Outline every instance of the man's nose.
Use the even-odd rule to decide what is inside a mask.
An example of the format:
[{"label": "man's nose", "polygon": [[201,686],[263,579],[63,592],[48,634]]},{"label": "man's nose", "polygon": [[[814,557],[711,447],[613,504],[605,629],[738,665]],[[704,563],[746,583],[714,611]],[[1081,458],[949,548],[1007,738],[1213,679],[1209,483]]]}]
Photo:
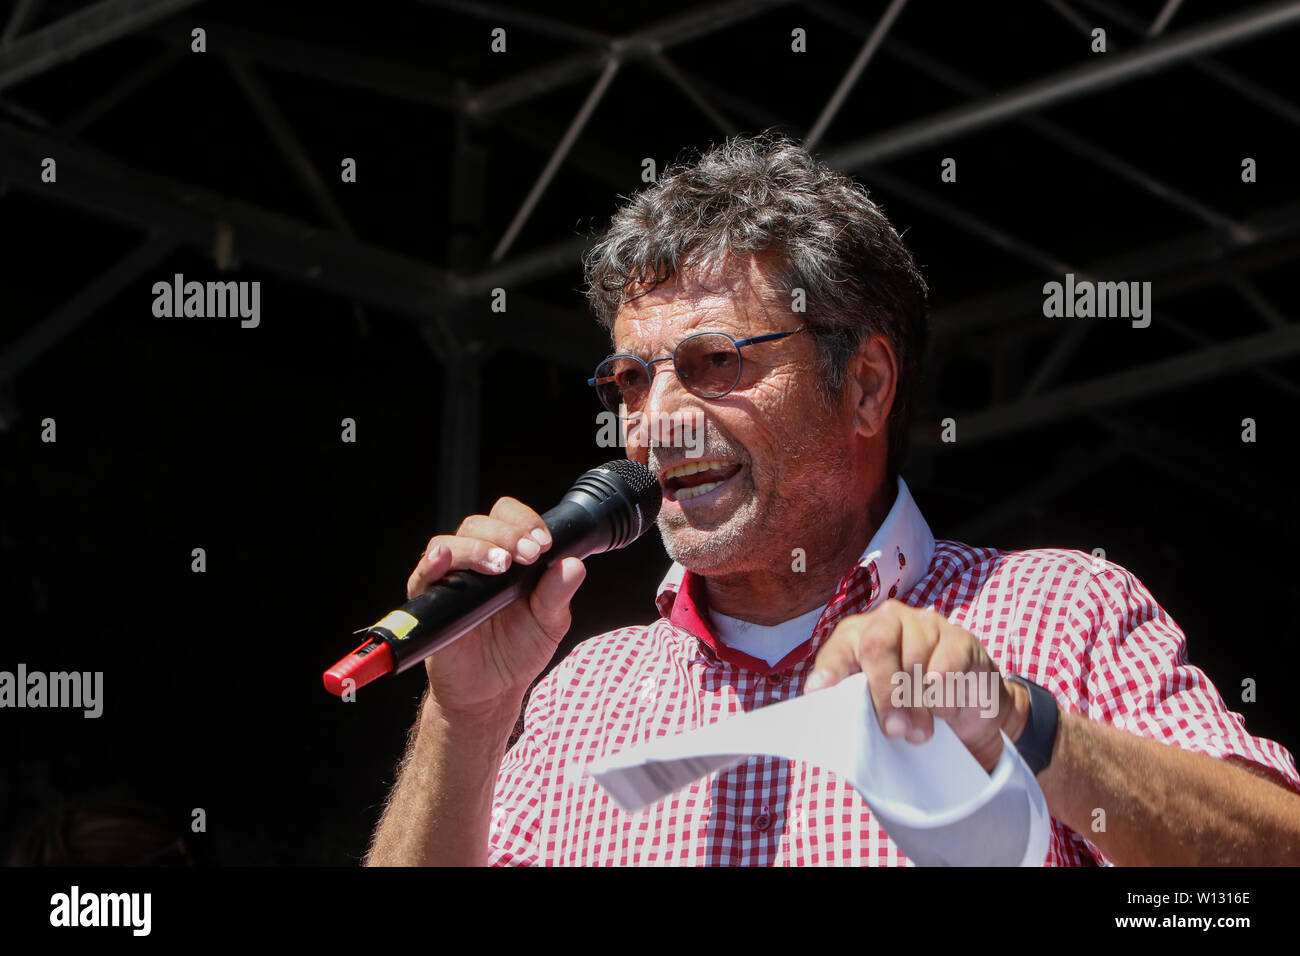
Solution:
[{"label": "man's nose", "polygon": [[660,444],[657,439],[659,424],[665,414],[671,414],[671,410],[680,399],[676,394],[682,391],[670,361],[651,366],[652,376],[642,405],[637,411],[629,416],[626,443],[629,458],[648,465],[649,447]]},{"label": "man's nose", "polygon": [[643,411],[649,416],[660,417],[673,414],[681,405],[683,401],[692,397],[690,392],[682,385],[672,362],[668,361],[655,365]]},{"label": "man's nose", "polygon": [[693,449],[702,438],[704,426],[704,412],[700,400],[682,385],[671,363],[666,362],[656,366],[644,406],[640,434],[641,441],[649,446],[682,448]]}]

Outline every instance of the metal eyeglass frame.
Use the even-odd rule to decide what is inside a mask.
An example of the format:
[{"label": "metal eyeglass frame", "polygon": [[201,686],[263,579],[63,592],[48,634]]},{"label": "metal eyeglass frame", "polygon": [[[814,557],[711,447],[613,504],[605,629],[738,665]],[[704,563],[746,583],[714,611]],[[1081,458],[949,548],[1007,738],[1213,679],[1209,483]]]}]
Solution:
[{"label": "metal eyeglass frame", "polygon": [[[652,384],[657,364],[672,361],[677,375],[676,358],[679,349],[689,340],[706,335],[721,335],[729,339],[735,347],[738,358],[738,365],[736,381],[727,391],[717,395],[701,395],[683,381],[681,385],[694,395],[705,400],[715,400],[730,394],[739,384],[743,375],[743,348],[753,344],[781,339],[810,329],[805,326],[791,331],[764,334],[740,340],[735,339],[727,333],[723,332],[704,331],[695,333],[679,341],[672,355],[647,361],[635,355],[624,353],[607,356],[597,365],[597,370],[606,363],[616,358],[628,358],[639,362],[647,371],[647,388]],[[598,378],[594,376],[587,381],[589,387],[596,387],[608,380],[611,376]]]}]

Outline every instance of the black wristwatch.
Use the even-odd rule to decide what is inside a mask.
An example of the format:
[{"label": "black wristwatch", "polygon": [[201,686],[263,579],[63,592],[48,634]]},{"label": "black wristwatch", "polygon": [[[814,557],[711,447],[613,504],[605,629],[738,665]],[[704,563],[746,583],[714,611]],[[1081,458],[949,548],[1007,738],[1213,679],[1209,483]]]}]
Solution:
[{"label": "black wristwatch", "polygon": [[1030,694],[1030,712],[1025,726],[1015,744],[1022,758],[1035,775],[1041,772],[1050,762],[1058,726],[1058,705],[1053,695],[1043,687],[1020,676],[1008,674],[1005,679],[1022,684]]}]

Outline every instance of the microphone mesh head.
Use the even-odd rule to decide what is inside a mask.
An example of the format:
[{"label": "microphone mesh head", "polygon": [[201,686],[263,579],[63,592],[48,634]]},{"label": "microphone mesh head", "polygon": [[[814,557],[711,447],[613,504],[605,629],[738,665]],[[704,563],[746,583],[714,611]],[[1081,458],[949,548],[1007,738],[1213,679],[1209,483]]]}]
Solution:
[{"label": "microphone mesh head", "polygon": [[653,523],[656,519],[662,503],[662,490],[658,481],[647,467],[629,459],[609,461],[597,469],[612,473],[622,480],[631,491],[636,502],[642,510],[643,521],[647,525]]}]

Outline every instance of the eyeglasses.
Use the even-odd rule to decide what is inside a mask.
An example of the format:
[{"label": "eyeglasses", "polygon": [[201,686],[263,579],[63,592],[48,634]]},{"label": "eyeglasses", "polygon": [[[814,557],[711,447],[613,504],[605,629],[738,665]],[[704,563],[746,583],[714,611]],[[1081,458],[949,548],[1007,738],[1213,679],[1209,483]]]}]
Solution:
[{"label": "eyeglasses", "polygon": [[778,340],[809,329],[802,327],[792,331],[772,333],[739,340],[720,332],[700,332],[679,341],[672,355],[647,362],[636,355],[622,354],[608,357],[598,365],[588,385],[593,386],[606,409],[619,414],[621,407],[628,412],[641,411],[647,399],[657,363],[671,361],[680,383],[695,396],[706,399],[717,399],[729,394],[740,381],[743,365],[741,349],[754,344]]}]

